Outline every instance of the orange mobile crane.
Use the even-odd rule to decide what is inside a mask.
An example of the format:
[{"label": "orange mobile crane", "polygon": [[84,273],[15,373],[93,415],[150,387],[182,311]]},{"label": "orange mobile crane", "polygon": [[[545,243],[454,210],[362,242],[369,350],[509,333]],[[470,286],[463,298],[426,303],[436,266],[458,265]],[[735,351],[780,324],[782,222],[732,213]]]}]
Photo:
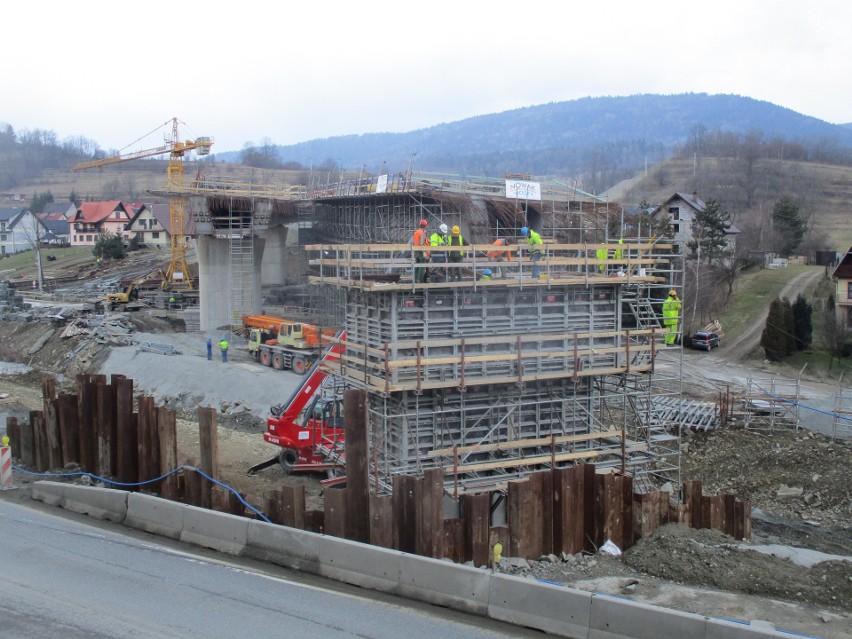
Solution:
[{"label": "orange mobile crane", "polygon": [[[178,132],[178,120],[175,116],[171,121],[172,127],[171,138],[159,147],[79,163],[74,166],[74,170],[82,170],[92,168],[99,168],[116,163],[157,156],[168,153],[170,157],[167,172],[167,187],[172,193],[182,190],[184,169],[183,164],[184,154],[194,150],[198,156],[208,155],[213,142],[212,137],[200,137],[193,140],[181,141]],[[163,279],[163,286],[173,290],[193,290],[193,283],[186,261],[186,240],[184,206],[183,198],[172,194],[169,201],[170,215],[171,257],[169,265]]]}]

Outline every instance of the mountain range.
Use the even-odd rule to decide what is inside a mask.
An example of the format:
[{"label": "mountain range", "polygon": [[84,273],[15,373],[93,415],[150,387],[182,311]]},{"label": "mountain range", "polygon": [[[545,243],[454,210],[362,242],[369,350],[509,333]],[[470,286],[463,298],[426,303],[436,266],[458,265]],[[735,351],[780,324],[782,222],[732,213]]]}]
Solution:
[{"label": "mountain range", "polygon": [[[829,144],[852,152],[852,124],[832,124],[768,102],[742,96],[725,94],[690,93],[674,95],[643,94],[619,97],[593,97],[526,107],[488,115],[482,115],[404,133],[375,133],[339,136],[274,147],[279,160],[316,168],[324,164],[375,173],[403,171],[412,162],[416,170],[495,176],[507,172],[539,175],[572,176],[604,165],[612,169],[634,169],[646,163],[656,163],[670,156],[675,148],[689,140],[697,126],[708,132],[745,135],[759,131],[764,140],[779,139],[804,145]],[[217,161],[240,162],[240,152],[216,154]]]}]

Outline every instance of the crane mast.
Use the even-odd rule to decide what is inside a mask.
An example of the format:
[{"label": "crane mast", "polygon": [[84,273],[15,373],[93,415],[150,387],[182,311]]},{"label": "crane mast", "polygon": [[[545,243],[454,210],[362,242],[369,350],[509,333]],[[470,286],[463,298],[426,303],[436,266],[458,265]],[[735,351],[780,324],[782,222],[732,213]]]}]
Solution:
[{"label": "crane mast", "polygon": [[193,140],[181,141],[178,128],[178,120],[175,116],[172,120],[171,138],[163,146],[80,163],[74,165],[74,170],[82,170],[92,168],[99,168],[116,163],[169,154],[169,161],[167,171],[167,187],[171,194],[169,198],[170,236],[171,259],[164,278],[164,285],[174,290],[193,290],[193,285],[186,260],[186,234],[183,196],[176,195],[183,190],[184,157],[187,152],[194,151],[200,156],[208,155],[213,141],[211,137],[200,137]]}]

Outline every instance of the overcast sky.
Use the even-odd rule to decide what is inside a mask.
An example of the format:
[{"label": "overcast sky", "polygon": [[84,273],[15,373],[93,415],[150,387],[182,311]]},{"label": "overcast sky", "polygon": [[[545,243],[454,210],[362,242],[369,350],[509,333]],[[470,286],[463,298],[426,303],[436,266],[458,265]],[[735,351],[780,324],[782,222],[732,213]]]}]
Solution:
[{"label": "overcast sky", "polygon": [[14,2],[4,7],[0,54],[3,88],[0,98],[0,120],[19,130],[39,128],[55,131],[60,140],[84,135],[106,149],[129,151],[157,147],[170,130],[161,126],[175,115],[181,122],[181,138],[215,137],[213,152],[240,150],[247,142],[285,144],[338,135],[374,132],[402,132],[509,109],[587,97],[696,92],[736,94],[770,102],[833,123],[852,123],[852,4],[844,0],[789,1],[719,0],[713,2],[597,0],[593,2],[539,1],[322,2],[232,3],[151,0],[143,3],[83,2]]}]

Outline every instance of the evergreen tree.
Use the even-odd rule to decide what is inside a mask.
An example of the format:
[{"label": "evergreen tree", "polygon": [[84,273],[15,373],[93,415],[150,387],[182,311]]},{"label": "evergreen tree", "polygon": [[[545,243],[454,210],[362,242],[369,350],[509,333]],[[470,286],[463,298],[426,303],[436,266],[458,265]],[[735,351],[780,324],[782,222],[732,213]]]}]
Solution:
[{"label": "evergreen tree", "polygon": [[796,350],[796,339],[794,330],[794,318],[792,306],[788,298],[784,297],[781,303],[782,313],[782,328],[785,340],[785,355],[792,355]]},{"label": "evergreen tree", "polygon": [[784,257],[792,255],[802,242],[807,226],[806,221],[801,217],[798,206],[792,198],[784,196],[774,204],[772,218],[774,227],[781,237],[781,244],[778,248],[779,253]]},{"label": "evergreen tree", "polygon": [[123,240],[119,234],[103,233],[97,237],[92,253],[95,257],[117,259],[123,259],[125,255]]},{"label": "evergreen tree", "polygon": [[795,337],[797,350],[804,350],[812,344],[813,330],[812,313],[813,309],[811,304],[800,294],[799,294],[792,306],[793,316],[793,330]]},{"label": "evergreen tree", "polygon": [[725,255],[727,251],[727,239],[726,232],[730,225],[730,216],[728,212],[722,209],[718,201],[714,199],[710,199],[706,202],[704,210],[697,211],[691,223],[691,228],[693,239],[688,242],[687,246],[692,252],[693,256],[701,255],[707,258],[708,263]]},{"label": "evergreen tree", "polygon": [[783,329],[784,315],[783,305],[780,299],[775,298],[770,305],[765,327],[761,336],[760,344],[764,349],[766,359],[773,361],[781,361],[786,353],[787,345],[787,341]]}]

